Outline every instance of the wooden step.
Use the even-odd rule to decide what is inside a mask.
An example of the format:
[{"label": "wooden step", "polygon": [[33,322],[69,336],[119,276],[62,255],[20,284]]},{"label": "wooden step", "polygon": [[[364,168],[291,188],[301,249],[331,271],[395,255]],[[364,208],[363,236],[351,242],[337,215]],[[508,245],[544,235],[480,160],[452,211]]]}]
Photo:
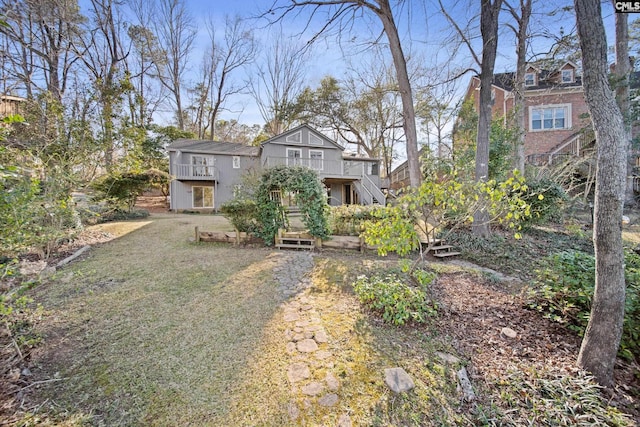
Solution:
[{"label": "wooden step", "polygon": [[431,251],[437,252],[447,250],[449,250],[453,248],[453,246],[447,245],[442,245],[438,246],[434,246],[428,249]]},{"label": "wooden step", "polygon": [[434,253],[433,255],[434,257],[443,258],[452,256],[456,256],[461,254],[461,252],[441,252],[439,253]]},{"label": "wooden step", "polygon": [[313,245],[306,245],[286,244],[275,244],[276,248],[280,249],[284,248],[299,249],[308,249],[310,250],[315,248],[315,246]]}]

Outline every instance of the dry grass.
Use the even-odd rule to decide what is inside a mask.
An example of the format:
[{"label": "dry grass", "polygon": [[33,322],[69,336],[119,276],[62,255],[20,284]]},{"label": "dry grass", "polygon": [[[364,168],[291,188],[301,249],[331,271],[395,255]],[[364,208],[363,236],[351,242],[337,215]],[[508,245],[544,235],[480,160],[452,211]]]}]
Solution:
[{"label": "dry grass", "polygon": [[[38,289],[35,297],[47,310],[41,327],[46,343],[34,354],[36,381],[56,380],[30,388],[29,400],[34,414],[28,422],[55,425],[155,425],[240,426],[337,425],[339,418],[347,414],[354,426],[435,426],[483,424],[483,408],[461,403],[453,372],[467,363],[473,372],[473,356],[493,344],[481,340],[465,354],[455,354],[450,334],[437,324],[400,328],[388,326],[363,312],[350,289],[356,275],[397,262],[351,253],[324,253],[315,257],[311,287],[304,293],[315,301],[315,308],[330,338],[327,347],[333,358],[312,365],[314,380],[321,380],[329,370],[340,380],[339,402],[331,409],[305,403],[305,396],[288,382],[286,371],[293,358],[287,353],[282,302],[273,278],[273,268],[278,258],[272,250],[260,248],[237,248],[224,244],[197,244],[190,241],[196,225],[202,230],[229,230],[226,220],[217,216],[160,214],[144,221],[101,225],[115,240],[92,250],[86,258],[60,271],[53,282]],[[518,406],[520,395],[474,376],[474,386],[490,405],[486,415],[502,417],[506,414],[491,402],[509,398]],[[394,396],[383,383],[384,368],[402,366],[413,378],[417,387],[409,393]],[[452,353],[462,359],[451,366],[435,356],[437,350]],[[453,279],[461,268],[450,265],[439,273]],[[294,403],[302,412],[294,423],[288,408]]]}]

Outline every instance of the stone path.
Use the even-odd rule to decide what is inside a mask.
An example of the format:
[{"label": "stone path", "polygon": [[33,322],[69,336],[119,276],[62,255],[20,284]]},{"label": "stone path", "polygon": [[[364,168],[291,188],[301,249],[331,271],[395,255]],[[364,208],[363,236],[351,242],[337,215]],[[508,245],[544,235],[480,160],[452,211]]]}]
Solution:
[{"label": "stone path", "polygon": [[313,267],[313,254],[308,252],[287,252],[274,253],[275,260],[274,277],[279,285],[278,289],[283,298],[283,321],[286,327],[282,339],[282,349],[289,361],[287,371],[281,374],[286,375],[291,388],[291,399],[288,405],[289,418],[293,421],[304,419],[306,413],[315,413],[319,410],[335,411],[339,427],[351,427],[352,423],[348,413],[340,413],[341,383],[335,371],[335,358],[331,351],[332,345],[331,330],[322,317],[315,297],[306,292],[312,282],[308,275]]}]

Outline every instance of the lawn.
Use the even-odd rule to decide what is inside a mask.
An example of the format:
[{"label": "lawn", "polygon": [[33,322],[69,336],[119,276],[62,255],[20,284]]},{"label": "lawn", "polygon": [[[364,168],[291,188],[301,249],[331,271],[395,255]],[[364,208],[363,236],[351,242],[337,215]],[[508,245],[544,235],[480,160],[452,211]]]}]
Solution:
[{"label": "lawn", "polygon": [[[392,327],[361,307],[350,286],[358,275],[397,265],[397,261],[368,254],[324,251],[313,255],[257,247],[235,247],[225,244],[196,243],[191,240],[196,225],[202,230],[224,229],[228,224],[219,216],[158,214],[142,221],[102,225],[92,233],[106,233],[115,238],[90,250],[89,255],[57,272],[52,279],[35,289],[33,296],[46,310],[37,328],[45,340],[31,355],[32,385],[24,395],[27,422],[54,425],[151,425],[269,426],[290,425],[365,426],[518,425],[525,420],[551,426],[562,411],[574,411],[584,390],[588,381],[572,375],[579,340],[524,308],[516,296],[502,289],[496,279],[448,264],[431,265],[441,274],[432,291],[441,304],[441,316],[425,325]],[[298,325],[286,318],[294,312],[328,334],[317,353],[302,354],[288,347]],[[384,368],[404,367],[417,385],[410,393],[396,395],[384,385]],[[462,402],[455,373],[466,365],[479,400]],[[282,276],[293,270],[307,286],[289,299],[282,296]],[[295,363],[308,365],[311,373],[301,381],[292,381],[288,374]],[[570,391],[555,400],[541,394],[530,384]],[[499,332],[503,326],[511,326],[520,334],[515,342],[502,339]],[[330,378],[337,384],[330,390],[338,397],[328,405],[321,403]],[[322,394],[312,395],[305,391],[311,383],[325,384]],[[597,406],[600,398],[589,388],[591,402]],[[552,386],[563,375],[569,378],[568,384]],[[443,353],[458,357],[454,362],[443,360]],[[612,425],[630,425],[623,420]]]}]

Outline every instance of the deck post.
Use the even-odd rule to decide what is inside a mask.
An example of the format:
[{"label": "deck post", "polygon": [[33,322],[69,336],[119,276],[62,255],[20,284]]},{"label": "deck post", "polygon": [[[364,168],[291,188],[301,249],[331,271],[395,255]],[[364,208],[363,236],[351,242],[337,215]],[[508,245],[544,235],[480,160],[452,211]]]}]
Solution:
[{"label": "deck post", "polygon": [[196,242],[200,242],[200,238],[199,227],[197,226],[195,226],[195,240]]}]

